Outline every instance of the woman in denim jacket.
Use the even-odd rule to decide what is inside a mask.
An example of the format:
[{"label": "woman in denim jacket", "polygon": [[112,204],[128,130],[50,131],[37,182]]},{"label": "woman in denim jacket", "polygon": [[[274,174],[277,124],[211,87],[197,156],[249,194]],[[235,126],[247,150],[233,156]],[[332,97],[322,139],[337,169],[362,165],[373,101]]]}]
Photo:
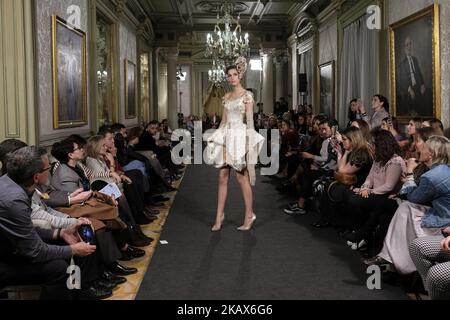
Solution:
[{"label": "woman in denim jacket", "polygon": [[[441,228],[450,227],[450,140],[442,136],[432,136],[424,143],[420,145],[420,161],[426,164],[431,169],[421,176],[419,184],[408,193],[407,200],[401,204],[391,222],[388,233],[385,239],[383,249],[376,257],[364,261],[368,264],[393,264],[398,273],[407,274],[415,272],[416,268],[409,254],[408,245],[416,238],[440,234]],[[411,174],[408,182],[412,185],[416,184]],[[409,164],[409,173],[413,169]]]}]

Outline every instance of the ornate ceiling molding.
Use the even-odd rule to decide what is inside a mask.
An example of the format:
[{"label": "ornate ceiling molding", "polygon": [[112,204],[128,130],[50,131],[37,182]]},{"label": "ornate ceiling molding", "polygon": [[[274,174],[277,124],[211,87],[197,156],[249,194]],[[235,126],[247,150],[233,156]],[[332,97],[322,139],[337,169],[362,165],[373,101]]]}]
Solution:
[{"label": "ornate ceiling molding", "polygon": [[[196,8],[206,13],[221,14],[222,12],[222,7],[224,3],[224,1],[202,1],[198,3],[197,2]],[[231,4],[233,5],[232,14],[239,14],[248,10],[249,6],[243,2],[235,2]]]}]

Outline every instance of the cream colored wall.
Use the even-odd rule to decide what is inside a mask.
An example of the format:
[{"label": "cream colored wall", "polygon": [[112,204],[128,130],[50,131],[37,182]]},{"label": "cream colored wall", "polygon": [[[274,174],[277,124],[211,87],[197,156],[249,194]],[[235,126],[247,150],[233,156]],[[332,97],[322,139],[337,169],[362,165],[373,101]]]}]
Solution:
[{"label": "cream colored wall", "polygon": [[[441,118],[445,128],[450,126],[450,1],[446,0],[437,1],[440,5],[440,56],[441,70]],[[436,3],[432,0],[416,0],[412,1],[408,0],[386,0],[386,11],[388,23],[390,25],[419,11]]]},{"label": "cream colored wall", "polygon": [[[75,133],[81,135],[90,133],[91,114],[89,111],[91,107],[90,100],[87,100],[88,118],[88,124],[83,127],[55,130],[53,127],[53,111],[52,66],[52,38],[51,19],[52,15],[56,15],[66,20],[70,17],[67,11],[68,7],[75,4],[81,8],[81,25],[80,29],[85,32],[89,39],[88,14],[88,0],[41,0],[34,1],[35,9],[35,24],[34,28],[36,39],[36,60],[38,73],[36,77],[38,92],[37,112],[39,115],[39,125],[40,129],[39,136],[40,143],[46,145]],[[89,73],[89,66],[90,48],[87,44],[86,61],[87,76]],[[89,90],[89,77],[87,77],[87,96],[93,93]]]},{"label": "cream colored wall", "polygon": [[0,5],[0,116],[0,141],[13,138],[19,139],[32,145],[36,143],[36,131],[35,108],[34,85],[32,24],[32,10],[31,1],[25,0],[1,0]]}]

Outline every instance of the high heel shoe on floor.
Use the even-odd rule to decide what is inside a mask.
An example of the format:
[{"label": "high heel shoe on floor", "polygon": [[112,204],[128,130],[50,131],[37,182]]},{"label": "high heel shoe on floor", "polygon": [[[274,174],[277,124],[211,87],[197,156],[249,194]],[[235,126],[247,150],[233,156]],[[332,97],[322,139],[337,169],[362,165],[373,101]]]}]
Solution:
[{"label": "high heel shoe on floor", "polygon": [[252,219],[249,225],[247,226],[245,226],[245,224],[238,228],[237,229],[237,230],[242,231],[249,231],[252,227],[256,219],[256,215],[254,214],[253,213]]},{"label": "high heel shoe on floor", "polygon": [[225,214],[223,214],[221,218],[221,220],[220,225],[217,225],[217,223],[212,227],[211,231],[213,232],[220,231],[225,218]]}]

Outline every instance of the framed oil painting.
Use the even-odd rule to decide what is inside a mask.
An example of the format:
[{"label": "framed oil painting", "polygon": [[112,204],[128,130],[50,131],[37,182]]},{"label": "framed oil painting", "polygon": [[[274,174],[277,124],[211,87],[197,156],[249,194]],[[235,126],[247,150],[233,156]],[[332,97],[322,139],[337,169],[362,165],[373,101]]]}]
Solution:
[{"label": "framed oil painting", "polygon": [[59,129],[83,126],[87,124],[87,104],[86,55],[86,34],[82,31],[69,26],[64,20],[56,16],[52,16],[52,69],[53,91],[53,112],[54,128]]},{"label": "framed oil painting", "polygon": [[440,86],[440,65],[439,42],[439,5],[435,4],[400,21],[393,24],[389,27],[390,41],[391,92],[391,97],[394,115],[402,122],[406,122],[415,117],[430,118],[440,118],[441,99]]},{"label": "framed oil painting", "polygon": [[125,119],[133,119],[137,117],[136,106],[137,99],[136,98],[137,87],[136,86],[136,64],[128,60],[125,60]]},{"label": "framed oil painting", "polygon": [[319,109],[321,114],[323,113],[331,117],[335,116],[334,110],[335,92],[335,72],[334,61],[331,61],[318,66],[318,75],[320,99],[319,98],[320,104]]}]

